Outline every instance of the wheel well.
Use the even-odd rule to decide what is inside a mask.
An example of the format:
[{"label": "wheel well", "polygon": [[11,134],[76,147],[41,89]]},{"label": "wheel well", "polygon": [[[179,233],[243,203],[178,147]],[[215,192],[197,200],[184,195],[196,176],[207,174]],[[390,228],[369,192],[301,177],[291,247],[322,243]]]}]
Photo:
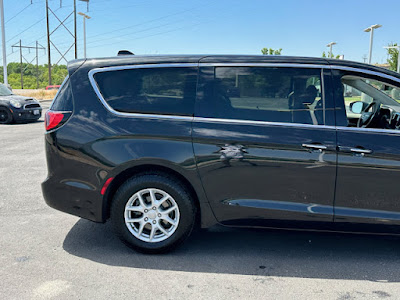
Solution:
[{"label": "wheel well", "polygon": [[194,189],[191,183],[183,176],[179,173],[169,168],[161,166],[153,165],[141,165],[125,170],[116,176],[108,188],[105,197],[103,212],[104,220],[108,219],[110,215],[110,209],[112,200],[116,192],[121,185],[127,180],[133,176],[140,174],[156,173],[160,174],[160,173],[170,177],[174,177],[177,181],[178,180],[187,188],[195,202],[197,209],[196,222],[196,226],[200,226],[201,215],[199,200],[197,194]]}]

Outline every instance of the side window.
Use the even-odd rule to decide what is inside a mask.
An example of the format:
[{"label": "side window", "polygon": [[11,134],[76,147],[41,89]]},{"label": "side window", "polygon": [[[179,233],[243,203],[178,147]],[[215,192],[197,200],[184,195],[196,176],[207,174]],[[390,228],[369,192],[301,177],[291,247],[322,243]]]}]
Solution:
[{"label": "side window", "polygon": [[214,71],[214,79],[204,85],[203,99],[201,104],[209,109],[200,109],[201,116],[231,119],[238,119],[262,121],[296,123],[319,125],[324,124],[324,115],[321,85],[321,69],[315,69],[253,67],[216,67]]},{"label": "side window", "polygon": [[193,115],[194,100],[196,92],[197,72],[195,68],[162,68],[143,68],[101,72],[95,74],[94,78],[105,101],[115,110],[120,112],[139,113],[174,114],[179,115]]},{"label": "side window", "polygon": [[73,109],[73,100],[72,91],[70,85],[69,76],[67,76],[64,80],[62,84],[53,101],[50,109],[54,111],[72,111]]},{"label": "side window", "polygon": [[400,129],[400,87],[384,81],[353,74],[349,74],[341,77],[341,81],[343,88],[343,96],[346,110],[347,126],[352,127],[388,129]]}]

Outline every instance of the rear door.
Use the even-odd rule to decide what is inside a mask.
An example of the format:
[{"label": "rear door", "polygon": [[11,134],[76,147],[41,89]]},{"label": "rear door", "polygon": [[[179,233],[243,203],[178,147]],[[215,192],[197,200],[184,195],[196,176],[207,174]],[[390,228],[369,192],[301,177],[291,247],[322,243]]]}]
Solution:
[{"label": "rear door", "polygon": [[226,224],[267,225],[274,221],[279,223],[286,220],[329,223],[333,221],[333,204],[336,169],[336,136],[334,124],[334,118],[331,94],[325,92],[330,83],[330,75],[317,66],[307,65],[301,68],[290,65],[272,66],[252,64],[236,66],[220,64],[208,65],[204,64],[200,66],[200,77],[193,129],[194,150],[198,169],[205,191],[218,220]]}]

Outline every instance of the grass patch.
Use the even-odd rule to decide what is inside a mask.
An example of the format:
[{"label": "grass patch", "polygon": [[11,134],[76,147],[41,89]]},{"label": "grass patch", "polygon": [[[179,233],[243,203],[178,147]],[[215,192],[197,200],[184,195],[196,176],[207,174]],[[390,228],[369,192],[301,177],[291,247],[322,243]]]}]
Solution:
[{"label": "grass patch", "polygon": [[57,90],[48,90],[41,89],[37,90],[19,90],[14,92],[18,95],[29,97],[32,97],[39,100],[50,100],[54,98],[57,92]]}]

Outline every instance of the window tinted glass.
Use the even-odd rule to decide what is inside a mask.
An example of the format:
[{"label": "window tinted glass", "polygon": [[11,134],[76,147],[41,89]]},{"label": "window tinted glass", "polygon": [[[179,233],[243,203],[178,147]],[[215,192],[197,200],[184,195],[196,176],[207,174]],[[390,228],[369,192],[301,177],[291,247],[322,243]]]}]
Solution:
[{"label": "window tinted glass", "polygon": [[145,68],[141,69],[136,69],[102,72],[95,74],[95,79],[105,100],[114,110],[122,112],[153,113],[168,114],[189,115],[193,115],[193,110],[197,77],[197,70],[192,68]]},{"label": "window tinted glass", "polygon": [[64,81],[60,89],[56,95],[52,104],[51,109],[51,110],[56,111],[71,111],[73,110],[73,106],[72,93],[70,85],[69,77],[67,76]]},{"label": "window tinted glass", "polygon": [[278,122],[302,123],[318,125],[324,123],[323,106],[323,101],[321,93],[321,69],[276,68],[256,67],[216,67],[213,81],[204,85],[204,96],[201,106],[207,106],[207,109],[200,109],[202,116],[210,117]]}]

